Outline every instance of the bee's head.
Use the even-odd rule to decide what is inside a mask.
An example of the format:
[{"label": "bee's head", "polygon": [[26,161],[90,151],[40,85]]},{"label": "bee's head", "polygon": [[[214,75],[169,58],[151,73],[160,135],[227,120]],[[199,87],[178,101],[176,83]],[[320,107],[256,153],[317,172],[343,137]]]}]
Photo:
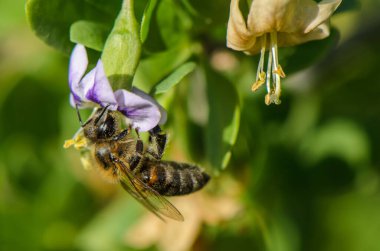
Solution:
[{"label": "bee's head", "polygon": [[114,136],[118,129],[118,123],[117,116],[116,112],[109,110],[105,107],[106,108],[97,109],[93,116],[84,124],[82,125],[84,132],[85,137],[93,141],[101,139],[108,139]]}]

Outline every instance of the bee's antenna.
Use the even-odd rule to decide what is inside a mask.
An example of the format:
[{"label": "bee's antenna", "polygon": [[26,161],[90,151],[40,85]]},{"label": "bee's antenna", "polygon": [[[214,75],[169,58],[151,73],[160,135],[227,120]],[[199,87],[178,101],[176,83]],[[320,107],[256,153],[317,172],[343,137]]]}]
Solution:
[{"label": "bee's antenna", "polygon": [[104,107],[101,113],[95,120],[95,124],[97,124],[103,116],[105,113],[107,109],[110,105],[108,105]]},{"label": "bee's antenna", "polygon": [[78,106],[79,105],[75,105],[78,118],[82,128],[84,125],[83,126],[83,121],[82,121]]}]

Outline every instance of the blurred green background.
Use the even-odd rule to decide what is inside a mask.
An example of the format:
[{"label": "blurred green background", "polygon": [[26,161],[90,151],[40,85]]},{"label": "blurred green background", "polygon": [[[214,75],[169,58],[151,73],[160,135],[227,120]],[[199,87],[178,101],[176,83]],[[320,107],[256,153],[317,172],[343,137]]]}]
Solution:
[{"label": "blurred green background", "polygon": [[[203,33],[194,39],[207,42],[206,54],[211,62],[224,53],[234,66],[226,70],[214,65],[215,70],[235,84],[241,104],[240,130],[227,168],[214,178],[208,190],[212,195],[219,186],[228,191],[228,185],[223,185],[223,177],[234,177],[242,191],[235,199],[243,208],[242,212],[221,223],[212,225],[204,224],[187,250],[272,250],[276,251],[319,250],[372,251],[380,250],[380,84],[379,76],[380,57],[380,18],[378,14],[380,4],[377,0],[350,1],[346,0],[331,22],[340,32],[339,44],[325,52],[312,66],[296,72],[303,59],[313,53],[306,48],[301,56],[291,49],[280,50],[280,55],[295,55],[283,61],[283,68],[289,74],[284,83],[284,94],[281,106],[265,106],[262,92],[250,93],[250,85],[254,78],[257,58],[225,50],[223,41],[228,12],[228,1],[224,1],[227,7],[221,15],[219,30],[206,38]],[[117,186],[106,183],[91,172],[82,169],[79,154],[72,149],[64,150],[62,146],[65,139],[71,138],[79,127],[75,112],[68,103],[69,90],[67,84],[68,57],[46,45],[35,36],[27,24],[24,9],[25,1],[1,0],[0,5],[0,250],[139,250],[124,241],[123,236],[146,211]],[[178,98],[173,107],[185,107],[186,112],[175,108],[169,109],[169,122],[166,128],[170,133],[172,146],[167,153],[167,158],[208,163],[203,157],[205,149],[196,145],[208,136],[201,126],[202,113],[192,117],[191,91],[188,100]],[[196,73],[183,84],[196,86]],[[336,41],[338,32],[333,32],[331,41]],[[158,250],[153,244],[147,250]]]}]

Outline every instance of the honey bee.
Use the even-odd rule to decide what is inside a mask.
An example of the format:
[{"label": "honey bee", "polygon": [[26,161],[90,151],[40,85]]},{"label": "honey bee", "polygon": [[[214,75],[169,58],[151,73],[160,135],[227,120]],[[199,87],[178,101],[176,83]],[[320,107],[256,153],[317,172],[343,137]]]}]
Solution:
[{"label": "honey bee", "polygon": [[[149,132],[149,144],[145,146],[137,130],[134,131],[136,135],[132,135],[133,131],[130,126],[125,129],[121,129],[120,124],[119,112],[110,110],[106,107],[101,109],[97,109],[89,119],[82,125],[80,130],[73,139],[65,142],[65,148],[73,145],[78,149],[87,150],[91,159],[90,164],[95,166],[106,179],[115,183],[120,183],[122,187],[138,201],[162,220],[166,217],[179,221],[183,221],[184,219],[181,213],[166,199],[162,196],[168,196],[183,195],[195,192],[205,186],[211,177],[196,165],[161,160],[164,151],[167,143],[167,136],[158,125]],[[78,111],[79,120],[81,121],[80,116]]]}]

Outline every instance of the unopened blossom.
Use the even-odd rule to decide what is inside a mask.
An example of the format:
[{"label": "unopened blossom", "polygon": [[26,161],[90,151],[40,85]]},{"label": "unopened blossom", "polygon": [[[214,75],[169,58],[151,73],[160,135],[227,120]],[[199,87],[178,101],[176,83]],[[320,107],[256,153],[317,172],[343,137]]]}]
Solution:
[{"label": "unopened blossom", "polygon": [[133,128],[137,128],[141,131],[148,131],[157,125],[165,122],[166,118],[166,112],[154,99],[147,94],[137,88],[133,88],[131,92],[124,89],[120,89],[114,92],[108,79],[105,73],[102,61],[98,60],[96,67],[85,74],[88,64],[88,59],[85,47],[79,44],[75,46],[70,59],[69,72],[70,102],[73,107],[81,108],[92,107],[107,107],[108,109],[120,111],[126,118],[128,124],[130,124]]},{"label": "unopened blossom", "polygon": [[[278,47],[297,45],[306,42],[326,38],[329,34],[329,18],[337,8],[342,0],[323,0],[318,3],[312,0],[252,0],[247,20],[245,20],[239,8],[239,0],[231,0],[230,11],[227,34],[227,46],[235,50],[243,51],[247,54],[253,55],[260,52],[261,54],[258,66],[256,81],[252,86],[252,90],[255,91],[265,83],[267,90],[267,94],[264,101],[268,105],[272,103],[280,104],[281,87],[280,83],[280,79],[286,76],[278,61]],[[265,67],[265,53],[268,52],[268,58]]]}]

